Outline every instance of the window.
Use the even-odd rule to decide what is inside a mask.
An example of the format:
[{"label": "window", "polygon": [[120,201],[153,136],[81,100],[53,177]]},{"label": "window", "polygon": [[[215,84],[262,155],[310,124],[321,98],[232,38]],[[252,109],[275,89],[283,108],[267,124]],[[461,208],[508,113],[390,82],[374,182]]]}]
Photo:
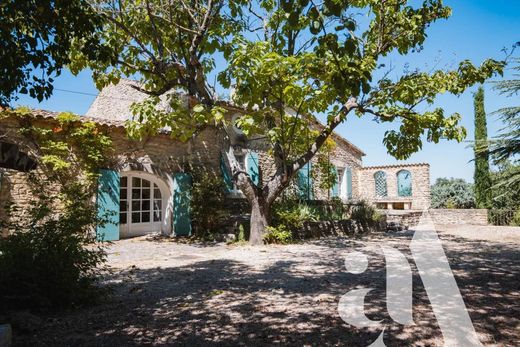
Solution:
[{"label": "window", "polygon": [[388,195],[386,177],[386,173],[382,171],[379,171],[374,174],[375,188],[375,192],[377,197],[387,197]]},{"label": "window", "polygon": [[162,194],[157,184],[141,177],[132,177],[122,176],[120,182],[120,224],[126,224],[130,223],[134,224],[156,222],[161,222],[163,217],[162,214],[163,209],[162,202]]},{"label": "window", "polygon": [[407,170],[402,170],[397,173],[397,180],[398,196],[403,197],[413,196],[412,195],[412,177],[411,173]]}]

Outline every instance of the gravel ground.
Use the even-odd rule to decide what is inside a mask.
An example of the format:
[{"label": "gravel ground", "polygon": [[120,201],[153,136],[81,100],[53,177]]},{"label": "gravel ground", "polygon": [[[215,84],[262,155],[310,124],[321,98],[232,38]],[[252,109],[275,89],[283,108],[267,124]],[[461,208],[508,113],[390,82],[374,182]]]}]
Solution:
[{"label": "gravel ground", "polygon": [[[365,311],[371,320],[381,320],[386,326],[384,339],[387,346],[439,346],[443,344],[442,336],[408,248],[413,231],[388,234],[375,234],[357,238],[329,238],[288,246],[207,245],[178,243],[169,239],[134,239],[115,242],[109,249],[109,263],[113,271],[104,278],[104,285],[113,287],[113,293],[104,302],[88,308],[42,317],[45,323],[33,333],[22,335],[15,332],[14,345],[120,346],[143,345],[175,345],[198,346],[203,345],[246,346],[281,345],[310,346],[336,345],[340,346],[369,346],[377,337],[380,330],[358,329],[342,321],[337,312],[338,299],[352,289],[365,287],[374,288],[366,298]],[[440,234],[444,247],[479,338],[485,346],[520,346],[520,237],[514,233],[504,241],[497,242],[496,231],[483,229],[473,233],[469,228],[457,230],[445,227]],[[408,256],[414,272],[413,314],[415,325],[405,326],[393,322],[386,311],[384,258],[379,254],[370,254],[369,268],[362,274],[350,274],[344,268],[344,256],[349,252],[382,243],[397,248]]]}]

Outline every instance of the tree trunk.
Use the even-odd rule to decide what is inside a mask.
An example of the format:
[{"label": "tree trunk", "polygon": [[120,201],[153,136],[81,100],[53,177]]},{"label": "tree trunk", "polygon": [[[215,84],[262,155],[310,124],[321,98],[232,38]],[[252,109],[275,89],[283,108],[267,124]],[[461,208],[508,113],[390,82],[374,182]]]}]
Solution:
[{"label": "tree trunk", "polygon": [[256,197],[251,203],[250,231],[249,241],[251,245],[259,245],[263,244],[263,236],[267,233],[267,228],[270,223],[270,206],[262,198]]}]

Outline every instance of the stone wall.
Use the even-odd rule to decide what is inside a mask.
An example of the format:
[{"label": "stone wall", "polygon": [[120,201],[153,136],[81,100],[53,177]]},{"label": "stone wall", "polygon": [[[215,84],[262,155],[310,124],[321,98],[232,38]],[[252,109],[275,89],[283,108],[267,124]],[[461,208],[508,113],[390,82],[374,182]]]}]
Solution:
[{"label": "stone wall", "polygon": [[[488,225],[488,209],[429,209],[428,211],[435,225]],[[419,224],[423,211],[419,210],[398,211],[392,210],[379,210],[385,217],[386,223],[390,225],[392,223],[399,225],[405,228],[411,228]]]},{"label": "stone wall", "polygon": [[[371,167],[365,167],[361,168],[358,183],[361,188],[360,197],[361,198],[379,207],[388,206],[393,203],[396,203],[394,209],[397,205],[397,203],[404,204],[406,209],[421,210],[429,208],[431,203],[430,183],[429,164],[405,164],[403,165],[377,166]],[[397,187],[397,173],[402,170],[407,170],[411,172],[412,178],[412,196],[408,197],[399,197]],[[385,197],[380,197],[376,196],[374,174],[379,171],[386,172],[387,191],[389,196]]]},{"label": "stone wall", "polygon": [[488,209],[430,209],[429,211],[432,218],[435,224],[442,225],[465,225],[463,224],[472,225],[488,225]]},{"label": "stone wall", "polygon": [[416,211],[408,210],[404,211],[394,210],[379,210],[379,212],[385,216],[385,220],[388,226],[393,224],[396,225],[401,226],[406,229],[416,226],[418,224],[423,212],[421,211]]}]

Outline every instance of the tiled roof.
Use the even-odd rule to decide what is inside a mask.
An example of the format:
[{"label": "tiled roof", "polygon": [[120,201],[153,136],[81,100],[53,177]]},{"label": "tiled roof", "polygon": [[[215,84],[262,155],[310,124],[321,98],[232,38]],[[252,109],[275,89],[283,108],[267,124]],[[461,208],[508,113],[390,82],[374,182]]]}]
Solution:
[{"label": "tiled roof", "polygon": [[[125,122],[123,121],[104,119],[78,115],[79,119],[84,122],[88,122],[89,121],[94,122],[101,125],[106,125],[110,127],[114,127],[125,128]],[[36,118],[51,119],[56,119],[61,112],[50,111],[38,109],[33,109],[32,113]]]},{"label": "tiled roof", "polygon": [[379,169],[398,168],[411,167],[424,166],[428,166],[431,164],[427,163],[412,163],[408,164],[397,164],[385,165],[371,166],[367,166],[360,168],[363,169]]}]

